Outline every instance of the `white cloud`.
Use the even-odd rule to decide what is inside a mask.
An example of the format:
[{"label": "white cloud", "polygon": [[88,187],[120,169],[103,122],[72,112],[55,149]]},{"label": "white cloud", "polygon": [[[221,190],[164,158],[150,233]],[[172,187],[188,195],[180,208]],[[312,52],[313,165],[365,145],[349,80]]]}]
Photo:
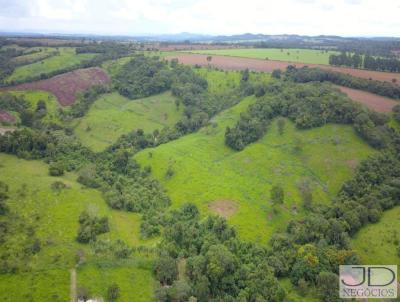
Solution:
[{"label": "white cloud", "polygon": [[277,1],[265,0],[249,0],[245,1],[227,0],[113,0],[0,0],[0,26],[3,31],[34,31],[113,34],[129,34],[190,32],[216,34],[229,34],[249,32],[271,34],[289,33],[315,35],[322,34],[332,34],[350,36],[400,36],[400,9],[398,0],[347,0],[281,0]]}]

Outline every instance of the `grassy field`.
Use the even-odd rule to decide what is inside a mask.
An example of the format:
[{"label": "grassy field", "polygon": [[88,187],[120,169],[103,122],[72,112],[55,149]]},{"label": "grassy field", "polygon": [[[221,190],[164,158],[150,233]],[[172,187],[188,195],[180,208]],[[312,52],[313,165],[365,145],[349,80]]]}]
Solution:
[{"label": "grassy field", "polygon": [[35,48],[30,48],[30,50],[38,50],[39,52],[25,54],[20,56],[17,56],[11,60],[19,65],[24,65],[33,60],[37,61],[47,57],[49,55],[58,51],[54,48],[42,47],[33,47]]},{"label": "grassy field", "polygon": [[[237,227],[240,236],[245,239],[266,241],[274,230],[285,228],[288,220],[299,215],[303,215],[298,184],[303,181],[311,182],[315,202],[329,202],[335,195],[344,181],[351,177],[354,168],[359,161],[373,152],[355,133],[351,126],[329,125],[319,128],[301,131],[297,129],[287,120],[284,135],[278,135],[276,122],[271,125],[267,134],[260,141],[249,146],[241,152],[235,152],[224,145],[225,127],[234,125],[240,115],[255,99],[250,96],[234,107],[222,113],[213,120],[213,125],[202,129],[197,133],[189,135],[164,145],[138,153],[135,157],[142,165],[151,165],[153,175],[160,180],[169,193],[174,207],[178,207],[186,202],[192,202],[198,205],[203,213],[210,213],[216,202],[223,202],[231,206],[231,215],[227,220]],[[285,203],[274,213],[270,200],[270,189],[275,184],[281,184],[285,191]],[[169,178],[165,176],[169,166],[175,174]],[[302,151],[295,153],[293,145],[302,145]]]},{"label": "grassy field", "polygon": [[106,70],[109,75],[112,76],[116,75],[120,70],[120,68],[131,60],[133,58],[130,56],[126,56],[128,57],[124,57],[114,60],[110,60],[105,62],[100,66],[105,70]]},{"label": "grassy field", "polygon": [[287,49],[249,48],[243,49],[228,49],[206,50],[196,50],[186,51],[189,52],[203,54],[217,55],[232,56],[252,58],[273,60],[294,62],[310,64],[320,64],[329,65],[329,54],[337,54],[337,52],[331,51],[318,50],[306,49]]},{"label": "grassy field", "polygon": [[[0,301],[26,301],[70,301],[70,269],[75,266],[77,250],[82,250],[85,255],[86,263],[78,267],[78,287],[87,287],[93,296],[104,295],[105,288],[112,282],[117,282],[121,289],[121,297],[118,301],[150,301],[153,289],[152,277],[149,264],[151,259],[144,255],[137,255],[126,265],[116,260],[109,260],[106,265],[98,260],[88,245],[79,244],[75,240],[78,228],[78,218],[81,212],[85,209],[96,213],[100,216],[107,215],[110,222],[110,232],[100,236],[101,239],[122,239],[130,245],[153,245],[155,241],[140,241],[139,236],[139,215],[132,213],[120,212],[109,209],[98,191],[84,188],[75,181],[77,175],[69,173],[62,177],[48,177],[48,165],[38,161],[27,161],[8,155],[0,154],[0,180],[8,184],[10,188],[10,198],[7,202],[10,210],[18,218],[11,222],[11,228],[19,235],[1,244],[0,248],[11,251],[18,250],[20,237],[24,232],[18,231],[23,220],[28,228],[34,228],[35,236],[39,238],[41,245],[41,250],[29,262],[25,270],[14,274],[0,274]],[[51,189],[51,184],[58,180],[66,184],[68,188],[59,192]]]},{"label": "grassy field", "polygon": [[208,91],[212,93],[216,93],[217,94],[236,87],[240,84],[241,73],[238,71],[219,71],[214,69],[200,68],[194,68],[195,72],[199,75],[207,80],[208,84]]},{"label": "grassy field", "polygon": [[177,110],[174,98],[169,91],[161,94],[145,98],[134,100],[130,100],[116,93],[107,94],[100,97],[91,107],[87,115],[80,120],[75,129],[75,133],[82,143],[96,151],[102,150],[117,140],[122,134],[126,134],[135,129],[142,129],[146,132],[151,132],[157,129],[161,129],[167,125],[171,126],[175,124],[181,116],[183,108]]},{"label": "grassy field", "polygon": [[37,76],[43,73],[45,74],[57,70],[76,65],[87,59],[93,58],[96,54],[75,54],[75,48],[59,48],[60,55],[54,56],[49,58],[35,63],[17,67],[14,71],[6,80],[8,82],[15,80],[22,80],[33,76]]},{"label": "grassy field", "polygon": [[[11,92],[5,92],[13,95],[22,96],[31,104],[31,110],[35,110],[36,107],[39,100],[42,100],[46,102],[47,113],[45,117],[44,117],[42,121],[45,122],[58,121],[57,112],[59,105],[57,100],[55,96],[47,92],[41,91],[13,91]],[[13,115],[18,116],[18,114],[16,113]]]},{"label": "grassy field", "polygon": [[357,251],[361,258],[362,264],[374,264],[378,265],[383,264],[395,264],[400,265],[400,257],[397,252],[397,248],[400,244],[400,208],[399,206],[385,212],[378,223],[365,226],[360,230],[352,241],[353,248]]}]

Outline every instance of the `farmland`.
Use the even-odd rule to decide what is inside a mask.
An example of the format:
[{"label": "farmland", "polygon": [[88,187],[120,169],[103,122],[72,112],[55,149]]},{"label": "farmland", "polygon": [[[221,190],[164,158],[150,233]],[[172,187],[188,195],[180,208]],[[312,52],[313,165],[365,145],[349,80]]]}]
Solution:
[{"label": "farmland", "polygon": [[183,108],[177,109],[175,103],[175,99],[169,92],[145,98],[134,100],[130,100],[122,96],[115,92],[101,96],[92,106],[86,116],[79,121],[75,129],[75,133],[82,143],[96,151],[100,151],[113,143],[122,135],[139,128],[143,130],[147,133],[150,133],[157,129],[161,129],[165,126],[171,126],[175,124],[181,116]]},{"label": "farmland", "polygon": [[[152,279],[149,269],[147,257],[136,255],[127,268],[124,264],[117,261],[108,260],[107,268],[99,269],[95,263],[101,260],[94,255],[90,247],[77,243],[75,239],[78,228],[78,218],[81,212],[86,209],[98,214],[109,216],[111,232],[103,235],[102,239],[124,239],[129,245],[138,244],[147,244],[138,238],[138,229],[139,217],[135,214],[123,213],[111,210],[107,207],[99,192],[91,189],[84,189],[75,181],[76,175],[69,173],[62,177],[52,177],[48,175],[48,165],[38,161],[26,161],[12,156],[1,154],[0,181],[9,184],[10,198],[8,205],[15,218],[13,224],[13,232],[18,235],[15,239],[9,238],[0,246],[0,251],[3,255],[9,248],[18,251],[22,248],[24,228],[32,228],[36,237],[42,242],[42,247],[39,253],[29,260],[17,258],[17,262],[27,261],[25,269],[13,274],[0,274],[0,300],[10,302],[31,299],[38,301],[42,301],[51,296],[53,301],[66,301],[70,299],[69,295],[70,279],[69,270],[76,265],[75,261],[77,250],[83,250],[87,262],[78,267],[78,287],[88,287],[94,296],[104,294],[104,287],[119,278],[125,281],[119,283],[125,301],[147,301],[152,294]],[[60,192],[50,187],[56,181],[62,181],[67,187]],[[36,221],[36,216],[41,218]]]},{"label": "farmland", "polygon": [[388,98],[384,97],[371,93],[365,91],[348,88],[349,87],[338,86],[339,90],[348,95],[351,99],[364,105],[375,111],[385,113],[391,112],[392,108],[400,103],[393,99]]},{"label": "farmland", "polygon": [[210,63],[207,60],[208,55],[184,53],[178,53],[178,54],[167,56],[166,59],[178,59],[181,63],[190,65],[211,66],[226,70],[243,70],[247,69],[255,71],[271,73],[273,70],[278,69],[285,70],[290,65],[294,65],[298,67],[308,66],[311,67],[317,67],[351,75],[357,77],[368,79],[372,79],[380,81],[392,82],[394,80],[400,83],[400,73],[381,72],[341,67],[337,67],[325,65],[308,64],[300,63],[292,63],[281,61],[263,60],[259,59],[236,57],[213,55]]},{"label": "farmland", "polygon": [[249,48],[239,49],[233,48],[235,49],[229,49],[195,50],[187,51],[194,53],[212,55],[217,55],[239,57],[281,61],[290,62],[310,64],[316,64],[329,65],[329,54],[337,54],[337,52],[331,51],[320,50],[302,49],[284,49],[262,48]]},{"label": "farmland", "polygon": [[75,48],[60,48],[59,50],[60,54],[46,59],[38,62],[18,67],[15,70],[6,80],[6,82],[10,82],[15,81],[24,80],[30,77],[34,77],[38,76],[58,70],[77,65],[83,61],[93,58],[95,54],[75,54]]},{"label": "farmland", "polygon": [[0,88],[0,91],[13,91],[40,90],[49,92],[56,96],[59,103],[63,106],[67,106],[73,104],[75,101],[78,93],[86,90],[94,85],[104,84],[110,81],[108,76],[101,68],[89,68],[85,69],[81,69],[55,76],[49,79],[26,83],[8,87]]},{"label": "farmland", "polygon": [[[224,145],[224,131],[227,126],[234,124],[240,114],[254,101],[249,97],[236,106],[224,112],[212,121],[215,126],[206,127],[197,133],[186,136],[178,140],[153,149],[140,152],[135,158],[143,165],[151,165],[154,176],[166,187],[173,202],[172,206],[176,208],[188,201],[195,203],[204,214],[212,213],[213,202],[228,201],[235,209],[228,218],[229,222],[236,226],[241,236],[248,240],[260,240],[264,243],[276,229],[284,229],[289,219],[302,215],[300,196],[297,187],[300,181],[308,180],[313,183],[315,199],[326,204],[334,197],[344,180],[349,178],[358,162],[370,154],[372,150],[355,135],[353,129],[347,126],[331,125],[305,131],[296,130],[288,121],[284,136],[278,135],[275,123],[271,125],[270,130],[263,139],[238,153],[231,150]],[[273,213],[269,195],[270,188],[278,182],[283,185],[287,198],[277,214]],[[301,155],[293,154],[294,141],[299,139],[304,143],[304,149]],[[171,166],[175,174],[170,178],[166,177],[166,171]]]}]

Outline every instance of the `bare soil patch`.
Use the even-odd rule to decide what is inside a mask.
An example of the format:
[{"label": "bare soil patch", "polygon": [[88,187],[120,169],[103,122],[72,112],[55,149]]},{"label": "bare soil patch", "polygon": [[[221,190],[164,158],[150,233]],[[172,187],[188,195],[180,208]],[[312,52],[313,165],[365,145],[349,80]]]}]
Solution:
[{"label": "bare soil patch", "polygon": [[1,128],[0,126],[0,135],[2,135],[8,132],[12,132],[16,130],[13,128]]},{"label": "bare soil patch", "polygon": [[205,66],[209,65],[215,67],[226,70],[243,70],[247,68],[250,70],[256,71],[271,72],[276,69],[284,70],[288,65],[293,65],[299,68],[304,66],[315,67],[326,69],[351,75],[357,77],[382,81],[392,82],[393,79],[397,79],[397,83],[400,83],[400,73],[396,73],[373,71],[325,65],[311,64],[306,64],[283,61],[265,60],[249,58],[236,57],[228,56],[212,55],[211,63],[206,60],[209,55],[195,54],[186,54],[180,54],[168,56],[165,59],[178,59],[180,63],[191,65],[196,65]]},{"label": "bare soil patch", "polygon": [[1,111],[0,109],[0,122],[11,123],[15,122],[16,118],[8,112],[6,111]]},{"label": "bare soil patch", "polygon": [[77,94],[88,89],[93,86],[103,84],[110,82],[110,79],[106,72],[100,68],[95,67],[95,68],[80,69],[70,72],[55,76],[49,79],[43,80],[6,87],[1,88],[0,91],[33,90],[41,90],[49,92],[55,95],[62,106],[68,106],[73,104],[76,100]]},{"label": "bare soil patch", "polygon": [[367,92],[361,90],[353,89],[341,86],[336,86],[339,90],[347,95],[351,99],[356,102],[363,104],[369,108],[378,112],[386,113],[387,112],[391,112],[392,108],[396,105],[400,104],[400,102],[392,99]]},{"label": "bare soil patch", "polygon": [[353,170],[355,170],[357,167],[359,163],[360,162],[356,159],[350,159],[352,160],[347,160],[346,162],[347,166]]},{"label": "bare soil patch", "polygon": [[220,200],[212,202],[207,207],[213,212],[225,218],[228,218],[235,214],[237,210],[237,205],[234,201],[226,200]]}]

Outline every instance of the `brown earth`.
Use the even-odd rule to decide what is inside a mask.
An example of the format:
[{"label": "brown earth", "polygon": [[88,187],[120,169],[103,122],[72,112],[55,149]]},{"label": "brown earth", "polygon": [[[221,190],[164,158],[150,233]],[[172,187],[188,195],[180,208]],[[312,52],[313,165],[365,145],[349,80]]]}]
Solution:
[{"label": "brown earth", "polygon": [[350,98],[354,101],[358,102],[363,104],[369,108],[378,112],[386,113],[391,111],[394,106],[400,104],[400,102],[392,99],[367,92],[361,90],[353,89],[341,86],[336,86],[340,91],[344,93]]},{"label": "brown earth", "polygon": [[94,67],[95,68],[80,69],[70,72],[55,76],[49,79],[43,80],[6,87],[0,88],[0,91],[9,91],[32,90],[43,90],[51,93],[55,95],[62,106],[67,106],[72,105],[75,101],[78,93],[86,90],[95,85],[104,84],[110,82],[110,79],[106,72],[100,68]]},{"label": "brown earth", "polygon": [[0,122],[11,123],[15,122],[16,118],[8,112],[6,111],[0,111]]},{"label": "brown earth", "polygon": [[0,135],[2,135],[8,132],[12,132],[16,130],[13,128],[1,128],[0,126]]},{"label": "brown earth", "polygon": [[208,206],[209,209],[213,212],[225,218],[231,217],[231,216],[235,214],[237,210],[237,205],[234,201],[226,200],[219,200],[217,201],[211,202]]},{"label": "brown earth", "polygon": [[351,75],[357,77],[382,81],[392,82],[393,79],[396,79],[397,83],[400,83],[400,73],[394,73],[374,71],[331,66],[327,65],[308,64],[280,61],[255,59],[251,58],[247,58],[227,56],[212,55],[211,63],[206,60],[209,55],[195,54],[180,54],[168,56],[166,58],[167,60],[174,59],[178,59],[180,63],[191,65],[199,65],[204,66],[211,65],[211,66],[226,70],[243,70],[247,68],[250,70],[257,71],[271,72],[276,69],[280,69],[284,70],[288,65],[293,65],[299,68],[304,66],[315,67],[326,69]]}]

